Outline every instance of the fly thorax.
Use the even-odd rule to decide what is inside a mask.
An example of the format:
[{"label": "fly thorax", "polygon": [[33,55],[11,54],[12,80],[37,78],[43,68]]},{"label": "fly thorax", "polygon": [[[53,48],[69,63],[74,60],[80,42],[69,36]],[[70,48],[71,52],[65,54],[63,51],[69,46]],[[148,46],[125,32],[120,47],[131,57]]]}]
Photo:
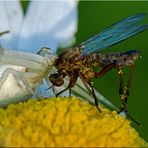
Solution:
[{"label": "fly thorax", "polygon": [[88,67],[83,66],[85,67],[81,67],[81,70],[80,68],[79,72],[84,75],[87,79],[89,79],[93,77],[94,77],[94,73],[92,69]]}]

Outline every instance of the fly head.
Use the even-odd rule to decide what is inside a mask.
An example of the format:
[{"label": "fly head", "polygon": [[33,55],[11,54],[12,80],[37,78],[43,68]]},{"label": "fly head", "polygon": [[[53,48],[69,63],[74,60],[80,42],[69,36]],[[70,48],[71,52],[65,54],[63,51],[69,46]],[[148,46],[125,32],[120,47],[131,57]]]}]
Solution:
[{"label": "fly head", "polygon": [[57,72],[58,73],[51,74],[49,77],[49,81],[55,86],[62,86],[64,82],[62,75]]}]

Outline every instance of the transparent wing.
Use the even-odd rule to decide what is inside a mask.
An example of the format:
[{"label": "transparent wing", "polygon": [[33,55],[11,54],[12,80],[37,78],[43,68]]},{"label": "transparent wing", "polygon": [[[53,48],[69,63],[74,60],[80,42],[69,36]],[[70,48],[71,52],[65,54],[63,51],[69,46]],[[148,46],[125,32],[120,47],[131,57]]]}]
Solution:
[{"label": "transparent wing", "polygon": [[137,25],[137,23],[143,20],[146,14],[142,13],[127,18],[113,25],[107,29],[100,33],[81,43],[80,46],[82,48],[83,48],[82,54],[85,55],[104,49],[124,40],[141,32],[147,29],[148,29],[148,25]]}]

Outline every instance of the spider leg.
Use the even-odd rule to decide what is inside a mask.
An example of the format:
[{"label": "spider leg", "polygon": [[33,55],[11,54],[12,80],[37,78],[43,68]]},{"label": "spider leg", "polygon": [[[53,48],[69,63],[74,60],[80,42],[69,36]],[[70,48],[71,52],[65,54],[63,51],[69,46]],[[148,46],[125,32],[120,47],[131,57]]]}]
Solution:
[{"label": "spider leg", "polygon": [[9,33],[11,32],[7,30],[7,31],[0,32],[0,36],[4,35],[5,34]]}]

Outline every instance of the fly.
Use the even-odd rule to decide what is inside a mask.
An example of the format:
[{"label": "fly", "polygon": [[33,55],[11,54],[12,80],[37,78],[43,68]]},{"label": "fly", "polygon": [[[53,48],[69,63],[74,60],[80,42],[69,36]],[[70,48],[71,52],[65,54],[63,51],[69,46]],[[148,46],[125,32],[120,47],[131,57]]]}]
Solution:
[{"label": "fly", "polygon": [[[118,73],[120,82],[119,87],[119,94],[121,101],[122,105],[119,113],[123,111],[134,121],[139,125],[141,125],[137,121],[132,118],[128,113],[127,106],[127,102],[130,91],[131,84],[134,72],[135,65],[135,61],[140,57],[140,50],[132,50],[120,53],[109,53],[103,54],[98,51],[105,49],[139,33],[144,31],[148,29],[148,25],[138,25],[139,22],[143,20],[146,14],[142,13],[127,18],[115,24],[98,34],[81,43],[81,44],[73,48],[66,49],[59,54],[57,59],[54,64],[57,70],[57,72],[49,76],[49,79],[53,86],[62,86],[64,82],[64,77],[69,77],[69,83],[67,87],[55,95],[57,96],[69,89],[71,94],[71,88],[74,87],[78,78],[79,77],[83,82],[88,91],[95,101],[95,105],[99,112],[101,112],[100,107],[99,109],[98,103],[93,86],[92,81],[91,83],[91,78],[98,78],[102,76],[106,73],[110,71],[111,69],[116,68]],[[126,86],[124,86],[123,81],[123,68],[129,66],[130,66],[130,71]],[[101,69],[97,72],[95,72],[92,67],[98,67]]]}]

